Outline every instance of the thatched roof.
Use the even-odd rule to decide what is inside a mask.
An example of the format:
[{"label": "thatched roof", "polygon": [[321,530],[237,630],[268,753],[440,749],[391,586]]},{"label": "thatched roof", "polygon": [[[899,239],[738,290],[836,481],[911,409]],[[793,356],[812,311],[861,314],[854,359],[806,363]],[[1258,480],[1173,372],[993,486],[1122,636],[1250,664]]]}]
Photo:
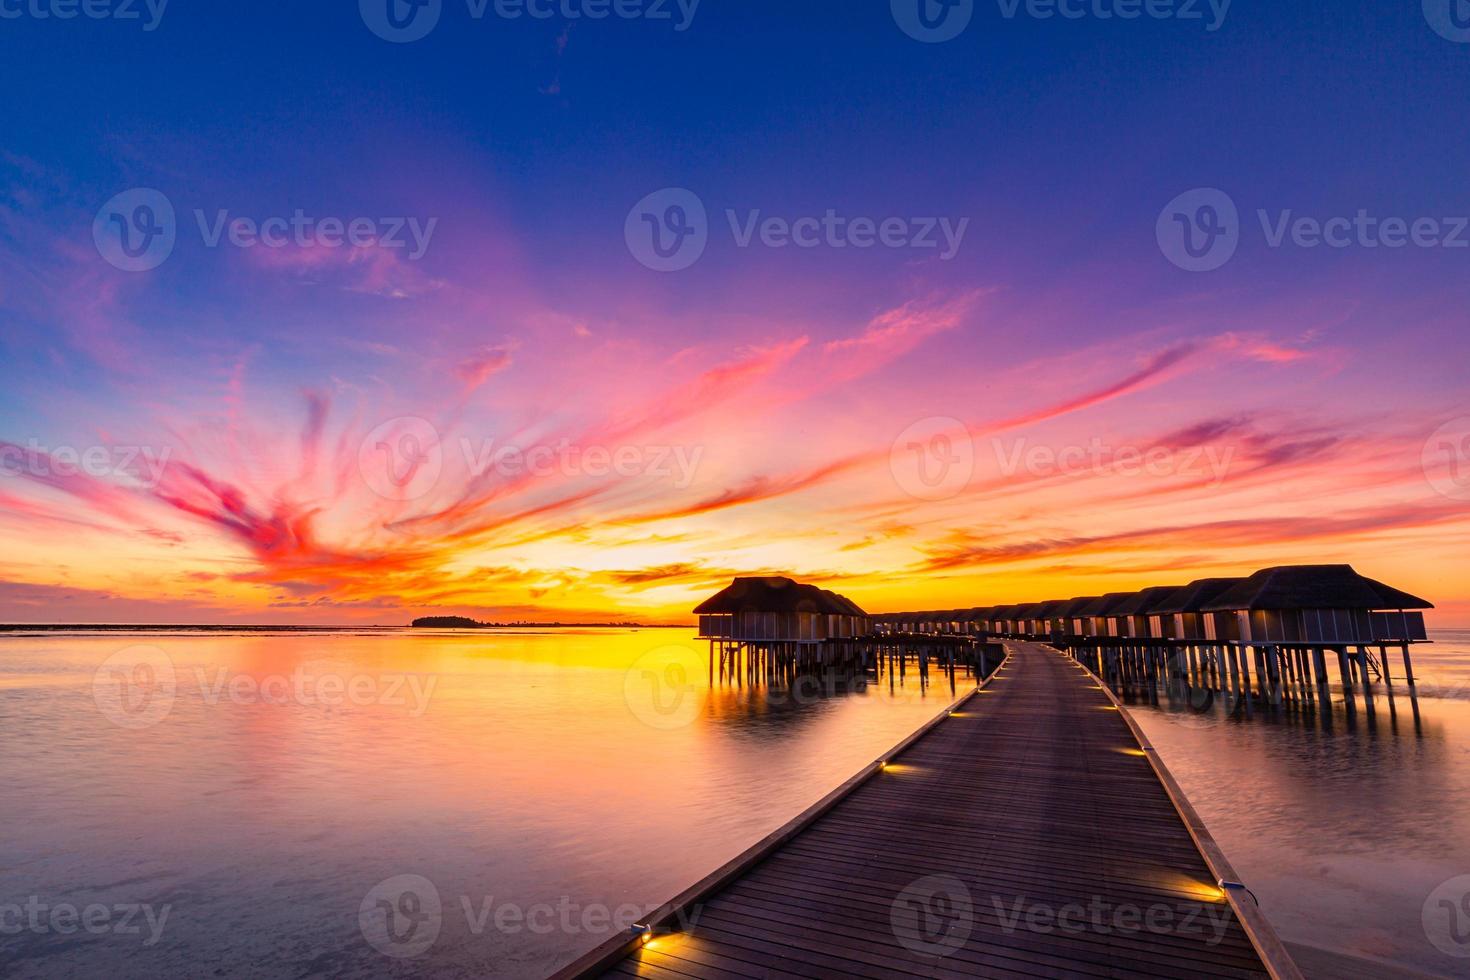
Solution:
[{"label": "thatched roof", "polygon": [[1133,592],[1116,592],[1106,594],[1096,599],[1076,612],[1075,615],[1081,617],[1094,617],[1115,615],[1116,608],[1137,594]]},{"label": "thatched roof", "polygon": [[976,607],[968,610],[965,619],[972,622],[989,619],[995,607]]},{"label": "thatched roof", "polygon": [[825,596],[836,602],[845,611],[841,614],[859,616],[866,616],[867,614],[851,600],[844,596],[827,590],[821,590]]},{"label": "thatched roof", "polygon": [[1013,614],[1010,618],[1021,620],[1027,620],[1037,618],[1038,612],[1044,603],[1034,602],[1020,605],[1015,610]]},{"label": "thatched roof", "polygon": [[731,585],[694,608],[694,614],[730,614],[754,612],[786,613],[799,612],[840,615],[865,615],[860,608],[846,598],[811,585],[798,583],[787,577],[772,576],[768,577],[736,577]]},{"label": "thatched roof", "polygon": [[1236,577],[1224,578],[1208,578],[1197,580],[1177,590],[1156,606],[1153,613],[1163,615],[1182,613],[1199,613],[1208,604],[1246,579]]},{"label": "thatched roof", "polygon": [[1171,599],[1174,593],[1178,592],[1182,587],[1178,586],[1164,586],[1144,589],[1116,607],[1110,614],[1120,616],[1137,616],[1148,615],[1156,611],[1160,605]]},{"label": "thatched roof", "polygon": [[1206,611],[1316,609],[1356,609],[1379,610],[1432,609],[1431,603],[1358,574],[1349,564],[1283,566],[1261,570],[1218,596],[1202,608]]},{"label": "thatched roof", "polygon": [[1094,596],[1084,596],[1067,600],[1063,606],[1056,614],[1057,618],[1073,618],[1081,615],[1081,610],[1101,597]]},{"label": "thatched roof", "polygon": [[999,620],[1009,620],[1017,618],[1015,613],[1022,608],[1022,604],[1012,604],[995,607],[992,612],[992,618]]},{"label": "thatched roof", "polygon": [[1063,615],[1062,610],[1070,604],[1071,600],[1055,600],[1047,602],[1041,603],[1039,608],[1035,613],[1035,618],[1042,619],[1052,619],[1059,618]]}]

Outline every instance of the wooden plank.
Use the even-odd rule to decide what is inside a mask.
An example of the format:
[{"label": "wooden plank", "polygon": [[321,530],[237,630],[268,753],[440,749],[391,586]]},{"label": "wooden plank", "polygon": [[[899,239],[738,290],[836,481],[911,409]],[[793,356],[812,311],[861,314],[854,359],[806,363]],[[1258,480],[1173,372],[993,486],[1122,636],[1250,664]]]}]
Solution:
[{"label": "wooden plank", "polygon": [[949,718],[940,718],[887,757],[888,767],[866,770],[751,855],[744,856],[664,908],[696,912],[686,931],[660,936],[644,948],[619,938],[565,976],[637,975],[929,977],[1293,977],[1289,958],[1283,965],[1258,921],[1244,922],[1238,899],[1216,888],[1223,857],[1152,752],[1143,751],[1133,723],[1093,676],[1059,653],[1034,644],[1017,643],[997,676]]}]

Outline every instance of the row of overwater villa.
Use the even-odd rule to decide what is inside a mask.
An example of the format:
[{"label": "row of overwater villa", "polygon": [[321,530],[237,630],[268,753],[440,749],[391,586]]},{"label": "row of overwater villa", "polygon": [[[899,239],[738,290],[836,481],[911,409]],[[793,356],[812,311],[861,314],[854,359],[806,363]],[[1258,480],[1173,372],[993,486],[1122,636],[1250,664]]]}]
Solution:
[{"label": "row of overwater villa", "polygon": [[1391,651],[1402,657],[1403,681],[1414,690],[1411,645],[1427,641],[1423,610],[1434,608],[1430,602],[1361,575],[1348,565],[1296,565],[1264,569],[1248,577],[1203,579],[1185,584],[1021,604],[869,615],[848,598],[785,578],[742,578],[697,608],[701,633],[722,665],[742,654],[774,669],[829,667],[876,668],[887,654],[974,664],[976,647],[995,639],[1032,640],[1066,650],[1113,685],[1154,684],[1181,679],[1198,688],[1257,695],[1273,704],[1330,704],[1331,660],[1350,710],[1355,710],[1355,690],[1361,690],[1370,711],[1374,708],[1372,680],[1392,689]]}]

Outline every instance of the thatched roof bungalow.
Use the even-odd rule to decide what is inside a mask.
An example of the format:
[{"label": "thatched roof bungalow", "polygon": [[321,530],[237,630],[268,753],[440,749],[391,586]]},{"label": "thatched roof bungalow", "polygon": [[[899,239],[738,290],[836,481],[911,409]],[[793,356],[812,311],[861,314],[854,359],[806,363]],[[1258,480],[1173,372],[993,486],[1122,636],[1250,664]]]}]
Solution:
[{"label": "thatched roof bungalow", "polygon": [[1136,593],[1130,592],[1116,592],[1103,595],[1081,609],[1078,615],[1085,620],[1083,636],[1098,637],[1118,636],[1116,620],[1112,618],[1114,611]]},{"label": "thatched roof bungalow", "polygon": [[741,641],[771,641],[818,643],[831,638],[867,633],[868,616],[856,604],[837,594],[781,576],[737,577],[730,585],[695,608],[701,638]]},{"label": "thatched roof bungalow", "polygon": [[1070,605],[1070,600],[1063,599],[1041,603],[1034,615],[1035,626],[1034,633],[1038,635],[1049,637],[1055,634],[1063,632],[1063,625],[1064,621],[1063,610]]},{"label": "thatched roof bungalow", "polygon": [[[1217,634],[1217,617],[1202,610],[1215,600],[1246,579],[1238,577],[1215,577],[1196,580],[1177,590],[1156,606],[1149,618],[1160,621],[1151,625],[1151,630],[1167,630],[1169,638],[1184,640],[1213,641],[1224,639]],[[1234,617],[1229,617],[1229,626],[1235,626]]]},{"label": "thatched roof bungalow", "polygon": [[1098,600],[1099,596],[1084,596],[1067,600],[1062,609],[1058,611],[1058,617],[1061,622],[1062,632],[1068,636],[1076,636],[1085,635],[1086,629],[1086,623],[1081,614],[1081,610]]},{"label": "thatched roof bungalow", "polygon": [[995,607],[992,613],[994,632],[1005,634],[1018,632],[1014,618],[1017,611],[1022,608],[1021,604],[1011,604]]},{"label": "thatched roof bungalow", "polygon": [[1384,642],[1408,642],[1427,639],[1422,610],[1434,608],[1430,602],[1358,574],[1349,564],[1283,566],[1261,570],[1204,604],[1202,611],[1234,620],[1236,636],[1228,638],[1248,643],[1360,644]]},{"label": "thatched roof bungalow", "polygon": [[1161,634],[1153,634],[1150,629],[1150,618],[1155,608],[1161,604],[1165,603],[1182,587],[1178,586],[1160,586],[1143,589],[1120,604],[1112,612],[1118,623],[1119,631],[1117,635],[1135,638],[1153,638],[1166,639],[1170,637]]}]

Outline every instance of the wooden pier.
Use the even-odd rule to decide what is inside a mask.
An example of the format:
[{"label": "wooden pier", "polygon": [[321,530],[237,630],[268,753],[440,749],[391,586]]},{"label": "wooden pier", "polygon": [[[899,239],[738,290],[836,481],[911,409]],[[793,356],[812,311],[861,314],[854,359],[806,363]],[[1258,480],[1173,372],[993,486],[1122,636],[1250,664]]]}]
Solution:
[{"label": "wooden pier", "polygon": [[1298,976],[1294,966],[1161,764],[1095,677],[1066,655],[1036,644],[1015,642],[1005,663],[981,688],[790,824],[650,915],[645,929],[611,939],[559,976],[734,977],[1197,977]]}]

